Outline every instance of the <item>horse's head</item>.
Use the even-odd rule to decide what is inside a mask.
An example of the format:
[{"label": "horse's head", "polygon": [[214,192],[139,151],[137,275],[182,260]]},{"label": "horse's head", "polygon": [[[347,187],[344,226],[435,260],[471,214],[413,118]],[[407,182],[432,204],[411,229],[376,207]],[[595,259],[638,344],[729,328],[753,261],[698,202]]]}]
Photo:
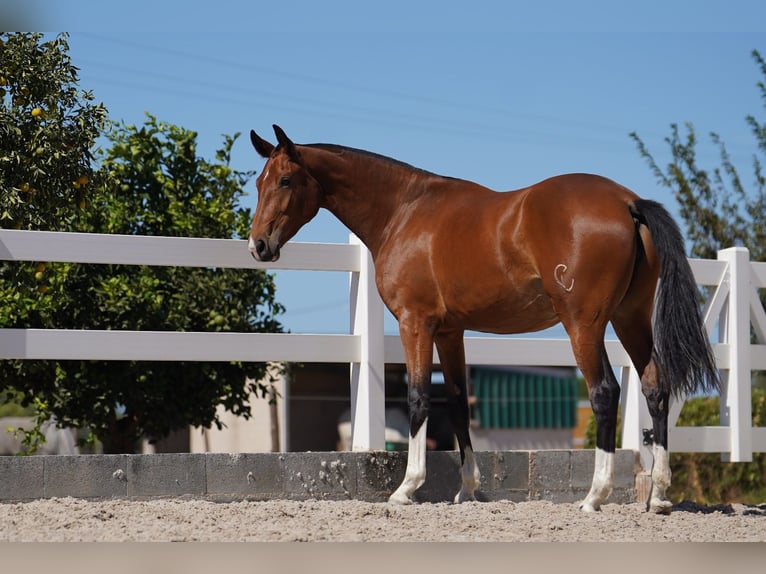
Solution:
[{"label": "horse's head", "polygon": [[273,125],[278,143],[277,147],[261,138],[254,131],[250,132],[251,141],[256,151],[267,160],[263,170],[256,181],[258,192],[258,200],[252,223],[249,241],[249,249],[253,257],[259,261],[276,261],[279,257],[281,248],[301,227],[315,216],[320,206],[321,189],[318,183],[308,172],[301,158],[300,152],[279,126]]}]

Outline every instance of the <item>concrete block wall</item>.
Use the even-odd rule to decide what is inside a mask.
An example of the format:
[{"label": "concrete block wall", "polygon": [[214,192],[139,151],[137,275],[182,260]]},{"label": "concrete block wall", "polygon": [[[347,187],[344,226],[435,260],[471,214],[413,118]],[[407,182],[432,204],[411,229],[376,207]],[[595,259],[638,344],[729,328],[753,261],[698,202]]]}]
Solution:
[{"label": "concrete block wall", "polygon": [[[71,496],[84,499],[173,497],[202,498],[219,501],[285,499],[301,500],[306,499],[385,501],[403,478],[407,459],[407,452],[326,452],[226,454],[66,455],[54,456],[0,457],[0,502]],[[557,502],[574,502],[583,498],[590,489],[595,453],[591,450],[542,450],[538,451],[489,451],[475,453],[483,479],[477,498],[484,501],[504,500],[521,501],[542,499]],[[460,487],[460,461],[458,452],[427,452],[427,481],[414,497],[419,502],[450,502]],[[619,449],[616,458],[615,488],[609,501],[623,503],[636,501],[637,453]]]}]

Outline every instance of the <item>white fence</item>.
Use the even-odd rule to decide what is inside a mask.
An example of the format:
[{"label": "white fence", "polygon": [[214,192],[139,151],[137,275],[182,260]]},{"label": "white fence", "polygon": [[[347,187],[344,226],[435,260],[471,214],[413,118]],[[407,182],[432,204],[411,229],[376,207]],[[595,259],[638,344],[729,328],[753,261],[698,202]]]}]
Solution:
[{"label": "white fence", "polygon": [[[284,247],[278,263],[259,264],[250,257],[244,241],[213,239],[104,235],[30,231],[0,230],[0,260],[177,266],[278,269],[350,272],[351,334],[277,334],[14,329],[0,329],[0,359],[82,359],[107,360],[348,362],[351,366],[351,403],[354,450],[384,448],[384,364],[405,362],[400,337],[383,335],[383,306],[375,287],[373,263],[368,251],[353,236],[349,244],[323,244],[291,243]],[[746,248],[733,248],[720,251],[718,260],[690,260],[698,284],[716,288],[706,307],[706,324],[714,344],[715,357],[725,379],[721,399],[721,427],[675,427],[682,403],[671,404],[670,450],[678,452],[721,452],[732,461],[750,461],[754,452],[766,452],[766,427],[751,427],[751,370],[766,370],[766,316],[756,290],[766,287],[766,263],[750,262]],[[576,366],[568,339],[466,337],[466,357],[468,364]],[[649,451],[642,444],[642,428],[652,427],[637,377],[626,353],[618,341],[606,341],[611,363],[620,373],[623,402],[623,447],[641,451],[642,463],[646,469],[651,463]],[[758,343],[750,343],[751,323]]]}]

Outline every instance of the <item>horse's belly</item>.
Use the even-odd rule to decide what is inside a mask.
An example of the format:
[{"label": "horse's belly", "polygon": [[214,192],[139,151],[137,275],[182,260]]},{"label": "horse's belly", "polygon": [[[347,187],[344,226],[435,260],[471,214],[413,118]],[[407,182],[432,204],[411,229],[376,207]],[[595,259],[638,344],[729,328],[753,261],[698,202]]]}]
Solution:
[{"label": "horse's belly", "polygon": [[529,299],[502,300],[485,306],[452,314],[452,320],[447,321],[467,330],[501,334],[517,334],[542,330],[550,327],[558,323],[559,319],[548,297],[543,294],[538,294]]}]

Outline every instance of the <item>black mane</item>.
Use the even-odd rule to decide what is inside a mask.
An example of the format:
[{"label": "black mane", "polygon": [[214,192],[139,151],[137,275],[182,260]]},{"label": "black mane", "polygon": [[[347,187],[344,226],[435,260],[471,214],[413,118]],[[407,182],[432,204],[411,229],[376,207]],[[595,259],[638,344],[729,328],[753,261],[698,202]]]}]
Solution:
[{"label": "black mane", "polygon": [[381,154],[360,149],[336,144],[314,143],[316,144],[306,144],[306,147],[312,147],[339,154],[346,153],[356,154],[365,157],[404,168],[430,176],[440,177],[448,179],[455,179],[455,178],[440,175],[421,168],[416,167],[408,163]]}]

